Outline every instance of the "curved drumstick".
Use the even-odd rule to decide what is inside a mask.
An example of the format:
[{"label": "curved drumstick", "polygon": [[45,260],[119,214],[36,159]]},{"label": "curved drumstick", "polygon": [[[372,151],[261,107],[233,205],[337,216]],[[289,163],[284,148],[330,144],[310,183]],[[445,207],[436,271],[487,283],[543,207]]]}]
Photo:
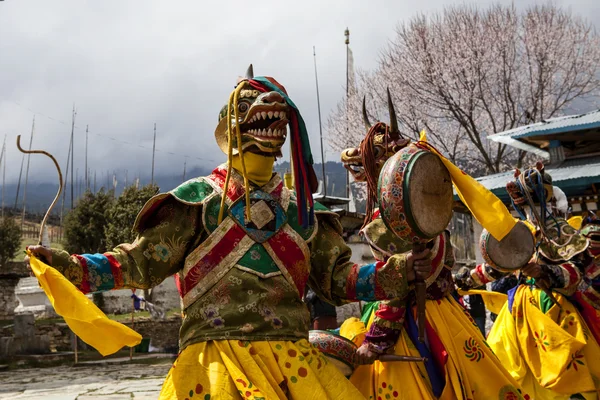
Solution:
[{"label": "curved drumstick", "polygon": [[406,362],[424,362],[428,361],[428,358],[426,357],[407,356],[388,354],[384,354],[384,355],[379,356],[378,361],[385,362],[399,362],[397,361]]},{"label": "curved drumstick", "polygon": [[50,214],[53,208],[59,199],[63,189],[63,178],[61,170],[59,165],[56,159],[49,153],[45,151],[41,150],[26,150],[21,147],[20,140],[21,135],[18,135],[16,144],[18,148],[22,153],[29,154],[42,154],[48,156],[53,161],[58,173],[59,181],[59,189],[54,199],[48,209],[41,223],[40,230],[39,241],[38,245],[42,245],[42,241],[44,229],[45,225]]},{"label": "curved drumstick", "polygon": [[[409,356],[390,354],[384,354],[380,356],[375,360],[382,362],[427,362],[429,358],[423,357],[413,356]],[[368,363],[366,364],[357,363],[354,365],[369,365]]]}]

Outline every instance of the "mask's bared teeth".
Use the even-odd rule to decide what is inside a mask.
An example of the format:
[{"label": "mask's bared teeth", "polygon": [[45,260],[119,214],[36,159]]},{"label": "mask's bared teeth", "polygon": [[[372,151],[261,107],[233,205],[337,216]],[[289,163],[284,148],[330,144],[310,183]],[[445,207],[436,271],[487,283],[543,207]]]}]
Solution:
[{"label": "mask's bared teeth", "polygon": [[267,119],[267,113],[265,112],[261,112],[261,115],[263,119]]},{"label": "mask's bared teeth", "polygon": [[268,113],[268,118],[271,119],[273,118],[273,113],[274,112],[270,111]]},{"label": "mask's bared teeth", "polygon": [[283,111],[281,112],[280,113],[280,119],[283,119],[287,117],[287,114]]},{"label": "mask's bared teeth", "polygon": [[273,113],[274,117],[278,118],[279,116],[279,111],[276,111]]}]

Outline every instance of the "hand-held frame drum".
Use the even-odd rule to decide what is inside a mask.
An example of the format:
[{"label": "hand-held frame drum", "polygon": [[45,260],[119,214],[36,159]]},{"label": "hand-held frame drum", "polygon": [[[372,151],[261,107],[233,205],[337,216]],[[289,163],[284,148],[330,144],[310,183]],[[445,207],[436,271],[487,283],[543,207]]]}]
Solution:
[{"label": "hand-held frame drum", "polygon": [[[357,346],[351,341],[343,337],[327,331],[313,330],[309,332],[309,342],[322,353],[334,365],[348,378],[358,365],[356,362],[356,354]],[[384,362],[395,362],[399,361],[408,362],[413,362],[428,361],[423,357],[404,356],[388,354],[379,356],[378,360]]]},{"label": "hand-held frame drum", "polygon": [[[381,217],[388,228],[400,238],[407,238],[413,242],[413,252],[418,253],[424,250],[427,242],[437,237],[446,229],[452,217],[453,190],[450,174],[442,162],[438,155],[417,144],[412,144],[397,152],[394,156],[387,160],[380,173],[378,185],[378,199]],[[422,279],[418,279],[415,284],[418,315],[419,341],[424,341],[425,323],[426,284]]]},{"label": "hand-held frame drum", "polygon": [[[482,256],[486,263],[492,268],[502,272],[509,273],[517,271],[529,264],[536,252],[536,239],[531,231],[524,222],[518,221],[511,231],[500,241],[496,240],[487,230],[483,229],[480,239],[480,249]],[[538,278],[536,281],[536,286],[545,292],[550,300],[561,309],[562,307],[552,293],[548,283],[543,280]]]},{"label": "hand-held frame drum", "polygon": [[499,271],[507,273],[516,271],[524,267],[529,263],[535,252],[535,239],[531,231],[524,222],[518,221],[511,231],[500,241],[496,240],[487,230],[483,229],[480,239],[480,250],[483,258],[487,265]]}]

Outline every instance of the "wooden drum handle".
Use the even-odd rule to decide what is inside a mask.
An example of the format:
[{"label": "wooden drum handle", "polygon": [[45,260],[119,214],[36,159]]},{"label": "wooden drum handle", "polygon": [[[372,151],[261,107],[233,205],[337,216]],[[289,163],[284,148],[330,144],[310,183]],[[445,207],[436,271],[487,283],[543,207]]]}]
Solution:
[{"label": "wooden drum handle", "polygon": [[[426,296],[426,286],[425,281],[421,278],[417,276],[415,282],[416,301],[417,309],[418,338],[418,339],[422,344],[425,338],[425,322],[426,314],[425,310]],[[426,248],[426,243],[420,242],[418,243],[413,243],[413,247],[412,249],[413,253],[419,253],[423,252]]]}]

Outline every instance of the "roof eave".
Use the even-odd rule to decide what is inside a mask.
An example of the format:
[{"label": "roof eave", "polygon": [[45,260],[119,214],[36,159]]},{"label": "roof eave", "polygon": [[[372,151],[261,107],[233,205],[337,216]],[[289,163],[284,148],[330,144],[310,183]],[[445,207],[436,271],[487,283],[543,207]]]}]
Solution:
[{"label": "roof eave", "polygon": [[519,140],[514,139],[508,136],[492,135],[487,138],[495,142],[505,144],[512,147],[529,152],[546,159],[551,158],[548,152],[532,145],[526,143]]}]

